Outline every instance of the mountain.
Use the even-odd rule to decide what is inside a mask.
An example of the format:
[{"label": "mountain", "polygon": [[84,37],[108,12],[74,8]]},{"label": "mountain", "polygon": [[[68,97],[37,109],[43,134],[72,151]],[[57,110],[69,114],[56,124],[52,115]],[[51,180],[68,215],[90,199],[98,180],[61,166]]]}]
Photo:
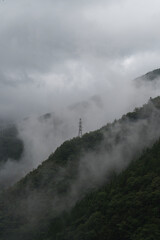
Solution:
[{"label": "mountain", "polygon": [[121,119],[105,126],[96,131],[84,134],[81,138],[74,138],[65,142],[45,161],[36,169],[31,172],[12,187],[5,191],[1,191],[0,204],[0,239],[47,240],[55,239],[59,240],[78,239],[76,240],[113,239],[133,240],[144,239],[156,239],[160,236],[159,227],[160,220],[158,203],[160,198],[159,186],[160,182],[159,176],[160,170],[160,163],[159,158],[160,154],[160,131],[159,127],[160,119],[160,97],[149,100],[144,106],[124,115]]},{"label": "mountain", "polygon": [[156,69],[147,73],[144,75],[142,75],[142,76],[135,79],[136,82],[145,81],[154,81],[158,79],[159,77],[160,79],[160,68],[158,69]]}]

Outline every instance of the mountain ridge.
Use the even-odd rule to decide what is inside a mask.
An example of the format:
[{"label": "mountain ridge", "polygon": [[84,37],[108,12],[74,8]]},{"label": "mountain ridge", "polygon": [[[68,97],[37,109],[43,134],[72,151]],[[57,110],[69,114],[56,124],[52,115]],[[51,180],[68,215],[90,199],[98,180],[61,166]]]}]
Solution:
[{"label": "mountain ridge", "polygon": [[160,76],[160,68],[158,68],[153,70],[149,72],[148,72],[145,74],[141,76],[136,78],[135,81],[138,81],[136,82],[141,81],[153,81],[159,78]]}]

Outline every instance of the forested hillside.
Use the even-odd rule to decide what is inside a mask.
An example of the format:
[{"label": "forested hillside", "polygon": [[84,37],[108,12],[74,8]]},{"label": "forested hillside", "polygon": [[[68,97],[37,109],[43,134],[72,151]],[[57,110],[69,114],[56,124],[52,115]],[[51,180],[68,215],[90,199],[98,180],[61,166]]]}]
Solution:
[{"label": "forested hillside", "polygon": [[108,124],[99,130],[85,134],[82,138],[75,138],[65,142],[44,162],[35,170],[31,172],[24,178],[11,188],[1,193],[0,204],[0,239],[47,240],[55,239],[60,240],[66,240],[70,239],[83,240],[105,239],[114,240],[121,239],[125,240],[152,239],[158,239],[159,235],[159,207],[158,203],[160,198],[159,186],[160,182],[159,176],[160,170],[160,143],[158,140],[160,136],[160,131],[159,127],[160,119],[160,97],[151,100],[141,108],[135,110],[125,115],[119,120],[115,120],[113,124]]},{"label": "forested hillside", "polygon": [[47,239],[68,240],[72,239],[77,240],[118,240],[152,240],[150,239],[156,240],[160,239],[160,204],[159,206],[160,198],[160,140],[155,143],[151,149],[146,149],[140,158],[129,165],[128,168],[118,175],[113,173],[110,179],[109,183],[104,184],[101,188],[88,194],[83,200],[79,201],[69,214],[67,211],[58,218],[53,219],[44,235],[40,234],[37,239]]}]

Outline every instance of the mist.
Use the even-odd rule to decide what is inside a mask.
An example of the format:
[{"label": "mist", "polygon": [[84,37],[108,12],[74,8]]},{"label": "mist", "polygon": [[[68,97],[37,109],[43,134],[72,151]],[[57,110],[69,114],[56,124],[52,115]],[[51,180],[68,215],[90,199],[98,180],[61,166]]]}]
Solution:
[{"label": "mist", "polygon": [[[55,187],[54,192],[55,190],[54,197],[50,202],[54,216],[58,215],[64,211],[69,210],[74,206],[76,202],[83,198],[88,191],[94,190],[101,186],[105,183],[109,182],[111,177],[113,173],[119,174],[123,170],[127,168],[131,161],[138,159],[145,150],[149,147],[151,147],[160,136],[159,124],[160,118],[160,110],[155,107],[151,100],[150,100],[146,106],[144,104],[144,117],[143,112],[140,118],[135,121],[131,120],[124,116],[121,121],[115,121],[114,124],[109,124],[104,128],[100,129],[103,135],[103,139],[95,150],[83,151],[82,155],[78,161],[78,164],[73,163],[68,163],[66,167],[60,167],[56,170],[55,181],[56,186],[57,184],[67,180],[64,180],[73,172],[73,168],[76,173],[72,179],[67,183],[66,188],[67,189],[65,194],[59,194],[59,189]],[[31,215],[32,215],[34,210],[32,208]],[[42,184],[43,184],[43,179],[41,180]],[[28,196],[30,200],[30,193]]]},{"label": "mist", "polygon": [[[160,36],[158,31],[160,20],[160,4],[158,0],[154,1],[146,0],[141,1],[135,0],[112,1],[108,0],[92,1],[88,0],[79,2],[71,0],[67,2],[63,0],[59,1],[25,0],[6,0],[0,2],[0,13],[1,17],[0,28],[0,119],[10,119],[16,123],[19,134],[19,138],[23,140],[24,146],[24,151],[19,163],[10,159],[0,168],[0,182],[6,185],[11,185],[35,168],[62,144],[65,140],[70,139],[78,135],[78,127],[79,117],[83,122],[83,133],[92,131],[118,119],[124,114],[145,103],[149,98],[159,96],[160,86],[158,78],[154,83],[144,82],[140,86],[136,85],[134,79],[149,71],[159,67],[160,58],[159,49]],[[42,117],[47,113],[51,113],[49,118]]]},{"label": "mist", "polygon": [[[122,75],[123,79],[124,88],[121,85],[120,76],[114,76],[114,73],[111,79],[111,75],[107,83],[108,87],[99,86],[99,93],[88,98],[82,99],[78,102],[74,102],[66,107],[59,108],[54,111],[40,116],[35,114],[30,116],[29,117],[15,122],[18,130],[18,137],[24,142],[24,150],[21,159],[17,162],[9,158],[6,163],[1,166],[0,173],[0,180],[1,186],[6,187],[13,185],[17,181],[31,171],[48,158],[50,154],[54,152],[63,142],[74,137],[78,136],[79,118],[82,118],[82,122],[83,134],[97,129],[116,119],[118,119],[124,114],[135,109],[148,101],[150,97],[155,97],[159,95],[160,87],[160,83],[159,78],[152,82],[148,82],[143,79],[137,84],[136,80],[128,80]],[[119,161],[119,168],[121,164],[121,161]]]},{"label": "mist", "polygon": [[[48,112],[53,112],[62,111],[71,105],[82,101],[86,101],[95,95],[100,95],[105,102],[110,101],[110,107],[116,99],[118,104],[120,98],[125,94],[124,101],[130,96],[130,85],[129,81],[149,71],[159,67],[160,58],[159,55],[159,43],[160,37],[157,29],[159,29],[159,1],[142,0],[140,4],[137,0],[133,2],[132,0],[114,1],[77,1],[69,0],[67,4],[64,0],[59,1],[25,0],[8,0],[0,2],[0,12],[1,16],[0,31],[1,36],[0,43],[0,95],[1,99],[0,104],[0,115],[18,120],[33,115],[41,115]],[[113,120],[120,106],[111,113],[109,111],[107,120]],[[121,112],[118,112],[116,117],[120,117]],[[105,109],[109,110],[108,105]],[[122,109],[126,111],[129,109]]]},{"label": "mist", "polygon": [[[52,201],[53,205],[53,211],[55,214],[55,207],[59,214],[63,211],[74,206],[76,202],[83,198],[88,191],[94,190],[106,183],[108,183],[113,173],[119,174],[122,171],[127,168],[131,161],[137,160],[146,149],[150,147],[159,139],[160,135],[159,125],[160,117],[160,111],[154,105],[150,99],[148,105],[144,105],[144,117],[142,113],[140,118],[135,121],[130,120],[125,116],[119,121],[115,121],[114,124],[108,124],[105,128],[101,129],[103,135],[103,139],[99,145],[97,149],[84,152],[78,163],[77,174],[74,180],[69,183],[68,189],[69,189],[65,197],[61,195],[57,201],[58,192],[55,196],[55,200]],[[69,163],[68,165],[61,175],[61,177],[65,179],[65,178],[72,167]],[[56,181],[59,181],[58,177]]]},{"label": "mist", "polygon": [[[47,180],[45,174],[46,169],[44,168],[39,169],[41,179],[39,179],[39,186],[33,189],[31,178],[24,187],[23,191],[25,192],[24,197],[18,196],[15,203],[19,206],[18,209],[12,211],[16,216],[20,214],[25,220],[26,226],[25,224],[26,233],[34,232],[45,219],[46,223],[51,217],[52,220],[64,212],[67,212],[88,193],[108,183],[112,177],[113,173],[118,173],[127,168],[131,161],[137,160],[146,149],[146,148],[151,147],[160,136],[159,122],[160,120],[160,111],[153,103],[151,99],[144,107],[144,109],[136,120],[130,119],[125,115],[120,121],[116,121],[112,124],[109,124],[100,130],[103,136],[102,140],[95,149],[83,151],[78,161],[70,162],[64,166],[55,165],[55,171],[51,171],[54,184],[52,187],[52,194],[44,187]],[[64,184],[65,190],[64,192],[60,192],[59,186]],[[17,230],[16,235],[21,233],[21,228]],[[14,239],[14,236],[9,236],[7,232],[8,239]]]}]

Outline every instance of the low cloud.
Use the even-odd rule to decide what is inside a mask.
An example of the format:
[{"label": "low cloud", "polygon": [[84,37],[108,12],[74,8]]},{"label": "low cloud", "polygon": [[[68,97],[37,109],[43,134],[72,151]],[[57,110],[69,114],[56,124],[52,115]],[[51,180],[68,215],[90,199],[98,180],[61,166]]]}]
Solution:
[{"label": "low cloud", "polygon": [[[7,0],[0,3],[0,11],[1,15],[0,30],[1,37],[0,44],[0,118],[14,119],[19,129],[19,135],[26,147],[19,167],[16,163],[15,169],[16,175],[12,174],[13,182],[37,166],[49,156],[64,141],[78,135],[78,127],[79,117],[83,122],[83,133],[97,129],[106,124],[120,118],[124,114],[143,104],[151,97],[157,97],[160,93],[159,79],[153,83],[146,82],[137,87],[133,79],[148,71],[159,67],[160,58],[159,49],[160,35],[158,31],[160,20],[159,9],[160,5],[159,1],[152,2],[144,0],[140,2],[128,0],[118,1],[92,1],[88,0],[79,2],[71,0],[67,3],[63,0],[59,1],[17,0],[13,1]],[[3,170],[3,176],[10,172],[12,161],[10,158]],[[46,112],[51,113],[51,117],[43,121],[38,118]],[[28,117],[26,121],[21,119]]]},{"label": "low cloud", "polygon": [[160,136],[159,124],[160,118],[160,112],[150,100],[148,105],[144,106],[144,109],[139,116],[137,120],[130,119],[125,116],[119,121],[115,122],[106,126],[101,132],[103,136],[101,143],[97,146],[95,150],[82,151],[84,152],[77,162],[69,162],[65,167],[59,166],[55,166],[56,168],[51,170],[51,173],[49,167],[47,174],[52,174],[52,181],[54,182],[54,186],[52,186],[52,194],[45,186],[51,187],[50,186],[45,174],[46,169],[44,168],[39,169],[41,178],[39,180],[39,184],[37,188],[33,188],[31,178],[27,180],[28,185],[24,185],[24,191],[26,195],[24,199],[18,198],[20,208],[18,214],[22,215],[26,220],[27,225],[25,226],[28,232],[35,230],[44,219],[56,217],[64,211],[70,210],[78,200],[82,199],[87,192],[101,186],[108,181],[114,172],[118,173],[125,169],[129,164],[132,161],[138,158],[144,149],[151,146]]},{"label": "low cloud", "polygon": [[[59,1],[25,0],[8,0],[0,2],[0,11],[1,15],[0,32],[1,36],[0,43],[0,93],[1,99],[0,108],[0,114],[4,116],[19,119],[34,114],[40,115],[46,112],[53,112],[81,101],[86,100],[95,95],[104,96],[109,95],[108,91],[114,90],[112,97],[116,98],[119,94],[120,88],[124,88],[128,91],[125,78],[128,81],[148,71],[159,67],[160,58],[159,49],[159,44],[160,36],[158,31],[159,27],[159,10],[160,4],[158,0],[154,2],[143,0],[140,4],[138,0],[134,1],[129,0],[117,1],[92,1],[88,0],[79,2],[71,0],[67,3],[63,0]],[[119,80],[118,87],[113,83],[115,78]],[[111,103],[111,99],[107,100]]]}]

